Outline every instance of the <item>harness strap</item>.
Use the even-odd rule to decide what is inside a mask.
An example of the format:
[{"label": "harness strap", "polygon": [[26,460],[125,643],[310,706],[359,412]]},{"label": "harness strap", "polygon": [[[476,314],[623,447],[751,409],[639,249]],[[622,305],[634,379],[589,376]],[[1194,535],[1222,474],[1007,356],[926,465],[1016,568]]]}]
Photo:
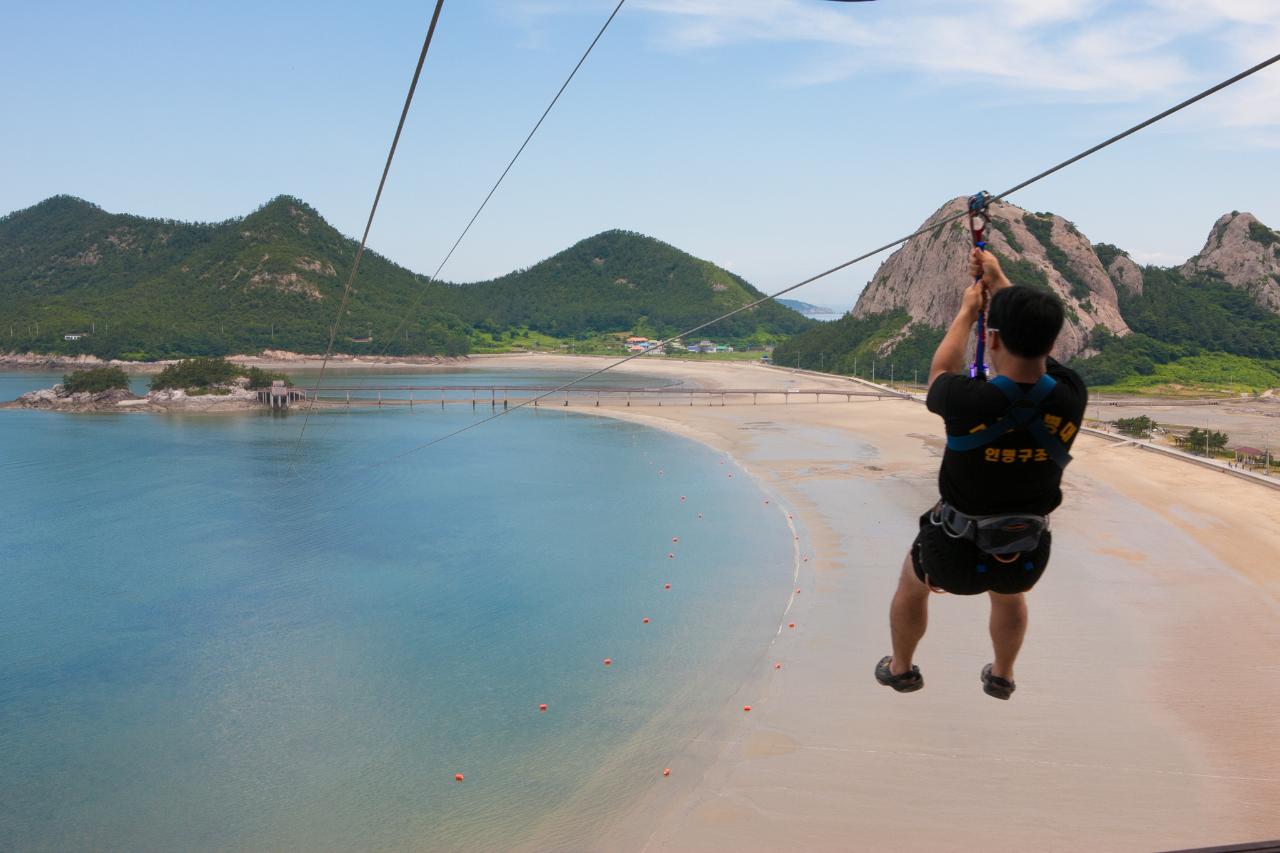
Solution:
[{"label": "harness strap", "polygon": [[961,436],[947,436],[946,446],[950,449],[961,452],[977,449],[991,443],[1004,434],[1020,427],[1026,429],[1036,442],[1060,468],[1065,468],[1072,458],[1060,441],[1054,441],[1042,419],[1040,406],[1058,383],[1050,376],[1044,373],[1029,391],[1023,392],[1014,381],[1005,376],[998,376],[990,380],[990,384],[1000,390],[1010,402],[1010,406],[1003,417],[989,426],[977,432]]}]

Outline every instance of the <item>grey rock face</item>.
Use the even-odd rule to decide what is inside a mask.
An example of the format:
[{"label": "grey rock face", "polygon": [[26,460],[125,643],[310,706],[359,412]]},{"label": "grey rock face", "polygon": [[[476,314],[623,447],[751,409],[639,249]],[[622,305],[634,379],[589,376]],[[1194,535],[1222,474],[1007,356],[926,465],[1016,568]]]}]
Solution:
[{"label": "grey rock face", "polygon": [[[1088,239],[1069,222],[1055,215],[1039,216],[1002,201],[989,209],[993,223],[987,235],[988,247],[1000,256],[1011,281],[1050,289],[1061,298],[1067,310],[1067,321],[1052,354],[1063,361],[1084,350],[1091,330],[1100,324],[1119,336],[1130,332],[1119,312],[1115,286]],[[969,278],[967,270],[972,241],[964,218],[908,242],[882,264],[852,310],[855,316],[865,316],[905,308],[914,323],[943,328],[953,320]],[[926,227],[964,210],[967,200],[957,197],[928,218]],[[1136,276],[1137,286],[1141,288],[1141,271],[1125,257]]]},{"label": "grey rock face", "polygon": [[1114,283],[1119,286],[1124,288],[1132,294],[1139,295],[1143,293],[1143,280],[1141,268],[1126,255],[1117,255],[1106,270]]},{"label": "grey rock face", "polygon": [[56,409],[70,411],[91,411],[111,408],[117,406],[121,401],[138,400],[142,399],[128,390],[118,388],[100,392],[86,392],[68,393],[62,384],[58,384],[50,388],[23,393],[10,406],[19,408]]},{"label": "grey rock face", "polygon": [[1260,306],[1280,314],[1280,234],[1259,222],[1252,214],[1233,212],[1222,216],[1215,223],[1201,252],[1183,265],[1180,270],[1184,275],[1205,274],[1219,277],[1230,284],[1246,291]]}]

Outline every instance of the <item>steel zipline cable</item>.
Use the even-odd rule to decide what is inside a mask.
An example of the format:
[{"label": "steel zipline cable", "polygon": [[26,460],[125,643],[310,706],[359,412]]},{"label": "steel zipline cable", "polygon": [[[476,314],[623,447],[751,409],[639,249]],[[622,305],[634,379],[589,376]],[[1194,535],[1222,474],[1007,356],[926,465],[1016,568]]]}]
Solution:
[{"label": "steel zipline cable", "polygon": [[357,252],[345,284],[337,313],[330,329],[330,334],[318,377],[312,392],[312,401],[306,412],[293,455],[295,463],[324,377],[328,361],[332,354],[338,328],[349,301],[350,294],[364,253],[371,228],[388,175],[438,22],[444,0],[437,0],[405,100]]},{"label": "steel zipline cable", "polygon": [[[585,51],[511,159],[437,267],[428,280],[428,283],[437,281],[441,272],[502,183],[560,98],[574,78],[627,0],[620,0],[617,4]],[[405,313],[400,322],[388,338],[381,354],[385,355],[399,333],[420,306],[428,288],[424,286],[409,311]]]},{"label": "steel zipline cable", "polygon": [[[1047,177],[1280,61],[1280,53],[1269,58],[1025,180],[991,197],[990,202],[998,201]],[[968,215],[967,209],[807,278],[656,343],[650,349],[660,347],[800,288],[906,242],[915,237],[937,230]],[[649,350],[635,353],[516,405],[388,458],[386,462],[397,460],[428,448],[586,381],[646,354]]]}]

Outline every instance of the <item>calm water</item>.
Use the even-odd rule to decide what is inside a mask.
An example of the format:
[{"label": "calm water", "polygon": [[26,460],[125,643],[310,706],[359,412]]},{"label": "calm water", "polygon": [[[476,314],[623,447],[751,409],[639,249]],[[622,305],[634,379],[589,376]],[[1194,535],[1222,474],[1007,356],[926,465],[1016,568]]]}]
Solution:
[{"label": "calm water", "polygon": [[[519,844],[581,846],[643,790],[759,664],[791,586],[791,538],[776,501],[764,508],[759,488],[717,453],[669,434],[551,409],[517,412],[437,447],[387,464],[387,458],[489,413],[428,408],[315,413],[294,472],[290,471],[301,417],[101,415],[0,411],[0,849],[308,849],[499,848]],[[57,375],[0,373],[0,398],[50,384]],[[495,379],[470,370],[393,381],[480,383]],[[527,384],[551,384],[556,376],[527,374]]]}]

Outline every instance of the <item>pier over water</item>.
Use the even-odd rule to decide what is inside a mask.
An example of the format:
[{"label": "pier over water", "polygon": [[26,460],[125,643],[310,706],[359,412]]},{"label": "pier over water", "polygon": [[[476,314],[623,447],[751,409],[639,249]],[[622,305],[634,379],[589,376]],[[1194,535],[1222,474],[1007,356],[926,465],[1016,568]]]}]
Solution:
[{"label": "pier over water", "polygon": [[470,405],[474,409],[484,405],[495,411],[522,404],[589,407],[612,406],[678,406],[777,405],[852,402],[855,398],[908,396],[888,390],[856,390],[821,388],[731,388],[709,389],[668,387],[632,388],[581,386],[563,389],[558,386],[495,385],[451,386],[390,385],[382,386],[355,385],[336,385],[322,387],[317,394],[309,389],[289,389],[295,400],[366,406],[425,406]]}]

